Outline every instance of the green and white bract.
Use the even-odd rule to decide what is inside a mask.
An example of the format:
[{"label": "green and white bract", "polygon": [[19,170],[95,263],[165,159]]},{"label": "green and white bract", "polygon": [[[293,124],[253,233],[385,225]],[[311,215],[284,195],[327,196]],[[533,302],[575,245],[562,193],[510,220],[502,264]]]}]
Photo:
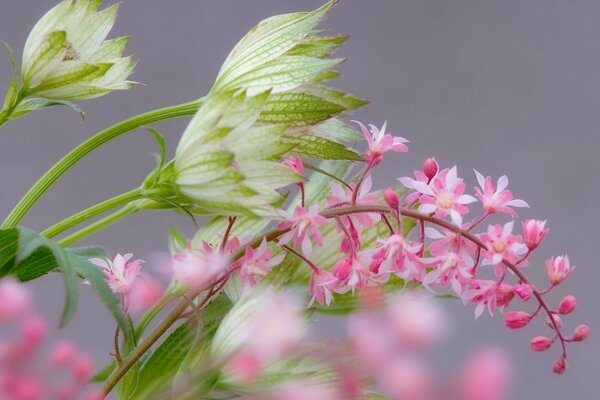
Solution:
[{"label": "green and white bract", "polygon": [[116,19],[118,6],[114,5],[101,11],[96,11],[101,1],[75,0],[64,0],[44,15],[33,28],[25,44],[23,55],[23,65],[22,69],[23,89],[26,94],[56,100],[78,100],[95,98],[116,90],[128,89],[134,83],[126,79],[133,71],[135,63],[131,57],[122,57],[128,37],[121,37],[110,40],[105,40]]}]

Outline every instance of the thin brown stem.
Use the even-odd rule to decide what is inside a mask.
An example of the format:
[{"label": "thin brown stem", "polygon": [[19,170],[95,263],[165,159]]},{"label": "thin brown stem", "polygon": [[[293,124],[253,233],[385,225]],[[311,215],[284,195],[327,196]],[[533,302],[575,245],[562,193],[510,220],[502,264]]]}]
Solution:
[{"label": "thin brown stem", "polygon": [[304,255],[292,248],[287,245],[282,245],[281,247],[288,252],[299,258],[299,259],[303,261],[308,265],[309,265],[312,270],[317,273],[321,270],[313,263],[307,258]]}]

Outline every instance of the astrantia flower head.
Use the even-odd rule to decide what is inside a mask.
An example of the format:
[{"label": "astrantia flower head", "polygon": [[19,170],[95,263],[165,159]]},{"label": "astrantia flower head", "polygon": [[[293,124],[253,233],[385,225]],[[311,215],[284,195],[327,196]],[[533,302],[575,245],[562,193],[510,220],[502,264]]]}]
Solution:
[{"label": "astrantia flower head", "polygon": [[52,99],[73,100],[96,98],[115,90],[128,89],[133,84],[126,79],[133,71],[135,63],[130,57],[121,57],[127,41],[126,37],[109,40],[105,40],[114,23],[119,6],[114,5],[101,11],[96,11],[101,1],[75,0],[64,0],[43,16],[32,30],[26,42],[23,53],[23,88],[26,94]]},{"label": "astrantia flower head", "polygon": [[400,152],[407,152],[409,147],[405,144],[409,142],[407,139],[400,137],[393,136],[392,134],[386,133],[387,123],[386,120],[380,129],[374,125],[370,124],[368,129],[363,123],[356,121],[352,121],[358,124],[365,139],[366,139],[368,147],[364,157],[366,162],[373,167],[381,163],[383,159],[384,154],[389,151]]},{"label": "astrantia flower head", "polygon": [[498,180],[496,188],[495,188],[491,176],[485,177],[482,174],[475,170],[475,172],[480,188],[476,187],[475,190],[477,196],[481,202],[486,213],[492,214],[500,212],[509,215],[513,217],[517,216],[516,212],[509,207],[530,207],[525,201],[518,199],[513,199],[512,191],[506,190],[508,183],[508,179],[506,175],[501,176]]},{"label": "astrantia flower head", "polygon": [[123,295],[127,294],[131,291],[133,283],[140,273],[142,260],[138,259],[130,261],[134,254],[129,253],[124,255],[118,254],[115,256],[113,260],[107,259],[93,258],[89,260],[91,262],[100,268],[107,278],[107,281],[113,292]]}]

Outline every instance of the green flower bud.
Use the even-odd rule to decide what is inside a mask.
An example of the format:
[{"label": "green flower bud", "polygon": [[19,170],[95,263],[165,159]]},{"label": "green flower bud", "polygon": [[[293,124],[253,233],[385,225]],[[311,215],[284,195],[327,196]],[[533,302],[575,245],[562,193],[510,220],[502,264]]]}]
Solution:
[{"label": "green flower bud", "polygon": [[127,89],[134,84],[126,79],[133,71],[135,64],[131,57],[121,57],[128,39],[124,37],[105,40],[116,19],[118,6],[114,5],[101,11],[97,11],[101,0],[64,0],[44,15],[33,28],[25,44],[23,55],[23,65],[22,69],[23,89],[26,94],[56,100],[74,100],[89,99],[101,96],[115,90]]}]

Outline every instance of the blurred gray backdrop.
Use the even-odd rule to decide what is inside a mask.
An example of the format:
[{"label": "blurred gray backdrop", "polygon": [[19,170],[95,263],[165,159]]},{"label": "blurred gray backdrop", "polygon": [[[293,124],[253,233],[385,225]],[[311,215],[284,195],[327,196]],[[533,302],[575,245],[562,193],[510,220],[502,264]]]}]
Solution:
[{"label": "blurred gray backdrop", "polygon": [[[459,170],[473,187],[473,168],[493,176],[508,174],[514,194],[533,205],[520,216],[548,219],[552,232],[527,272],[545,286],[544,258],[567,251],[578,270],[555,295],[575,292],[579,306],[567,326],[586,321],[593,330],[590,342],[572,346],[570,356],[571,369],[561,378],[549,372],[556,351],[536,355],[527,348],[530,337],[544,332],[542,327],[515,332],[505,331],[500,318],[473,321],[472,309],[449,300],[448,307],[455,315],[454,329],[441,362],[449,369],[461,361],[464,351],[474,345],[497,344],[507,349],[518,365],[518,380],[513,399],[599,399],[598,378],[600,351],[595,335],[600,326],[600,271],[598,260],[599,195],[598,164],[600,113],[600,1],[596,0],[402,0],[376,1],[342,0],[322,26],[333,33],[351,33],[351,40],[338,54],[348,58],[335,85],[373,101],[354,117],[378,124],[387,118],[391,132],[411,139],[411,152],[388,158],[374,180],[377,187],[395,183],[394,177],[410,174],[426,157],[434,155],[443,166],[459,165]],[[88,113],[84,122],[67,108],[38,112],[6,125],[0,135],[0,214],[6,215],[19,198],[42,173],[72,147],[104,127],[140,112],[197,98],[207,93],[225,56],[240,37],[258,21],[273,14],[317,8],[323,1],[261,0],[124,0],[113,35],[131,35],[128,51],[140,60],[133,78],[146,85],[80,104]],[[85,160],[47,194],[23,224],[39,230],[88,205],[137,186],[153,165],[153,144],[149,135],[140,130],[110,144]],[[112,253],[133,251],[141,257],[167,249],[167,227],[175,223],[191,234],[194,227],[185,219],[166,212],[140,214],[86,241],[105,245]],[[76,320],[60,334],[75,339],[101,362],[108,360],[113,330],[107,314],[92,293],[86,293]],[[30,28],[55,1],[0,0],[0,38],[10,43],[19,55]],[[55,322],[60,314],[62,283],[58,277],[48,277],[34,284],[38,306]],[[172,152],[187,121],[177,120],[161,124]],[[10,63],[4,54],[0,58],[0,86],[4,91],[10,75]],[[329,330],[337,323],[326,321]]]}]

